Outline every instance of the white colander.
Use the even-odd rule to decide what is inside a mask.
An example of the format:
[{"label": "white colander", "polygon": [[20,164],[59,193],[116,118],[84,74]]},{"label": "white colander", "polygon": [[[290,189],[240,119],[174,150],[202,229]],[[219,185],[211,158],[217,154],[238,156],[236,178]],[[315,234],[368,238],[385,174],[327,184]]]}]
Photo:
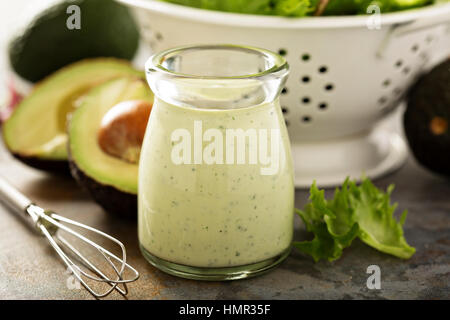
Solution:
[{"label": "white colander", "polygon": [[[425,8],[381,15],[361,16],[293,18],[236,14],[197,9],[151,0],[118,0],[135,8],[146,41],[155,52],[179,45],[209,43],[228,43],[249,45],[270,49],[286,56],[291,68],[289,79],[280,98],[291,141],[295,170],[295,183],[297,187],[308,187],[314,179],[322,186],[340,185],[347,175],[357,180],[362,174],[374,178],[401,166],[407,154],[405,143],[400,134],[386,121],[393,117],[405,91],[414,79],[425,67],[436,51],[437,42],[449,43],[450,4],[437,5]],[[443,46],[449,53],[450,46]]]}]

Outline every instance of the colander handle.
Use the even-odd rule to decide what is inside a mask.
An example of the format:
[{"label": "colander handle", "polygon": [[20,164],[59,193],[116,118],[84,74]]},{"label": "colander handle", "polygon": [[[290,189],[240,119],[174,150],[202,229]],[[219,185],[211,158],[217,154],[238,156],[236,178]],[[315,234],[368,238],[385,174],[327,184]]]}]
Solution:
[{"label": "colander handle", "polygon": [[447,17],[441,17],[441,19],[437,18],[436,19],[414,20],[410,22],[397,25],[394,25],[393,28],[394,29],[393,34],[394,36],[398,37],[418,31],[425,30],[436,26],[441,24],[450,23],[450,19],[447,15]]},{"label": "colander handle", "polygon": [[416,19],[401,23],[393,24],[387,34],[381,45],[377,52],[377,57],[382,58],[392,40],[396,38],[404,36],[415,32],[424,30],[432,28],[442,24],[450,24],[450,20],[449,15],[444,14],[432,18],[426,19]]}]

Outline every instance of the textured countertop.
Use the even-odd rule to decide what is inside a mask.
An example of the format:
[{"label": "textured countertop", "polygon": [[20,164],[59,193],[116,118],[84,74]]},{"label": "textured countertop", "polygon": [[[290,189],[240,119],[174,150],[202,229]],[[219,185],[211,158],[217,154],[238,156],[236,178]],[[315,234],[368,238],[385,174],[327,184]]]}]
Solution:
[{"label": "textured countertop", "polygon": [[[128,261],[142,273],[140,279],[129,286],[130,292],[127,299],[350,299],[354,298],[385,299],[397,298],[404,299],[450,299],[450,183],[418,167],[411,158],[401,170],[376,181],[377,185],[384,188],[390,183],[397,184],[392,199],[399,202],[399,212],[406,208],[410,211],[405,226],[405,232],[408,242],[417,248],[416,254],[409,260],[405,261],[380,253],[356,240],[344,253],[343,257],[334,263],[325,262],[315,263],[309,258],[294,251],[278,268],[267,274],[256,278],[229,282],[204,282],[180,279],[163,273],[148,264],[140,254],[137,239],[135,222],[121,220],[105,213],[69,178],[49,175],[27,167],[13,159],[0,147],[0,173],[37,203],[44,207],[53,209],[61,214],[105,231],[119,238],[127,247]],[[67,287],[68,274],[62,263],[44,239],[35,234],[16,216],[0,204],[0,299],[94,299],[86,290]],[[369,290],[365,284],[369,276],[366,272],[368,265],[378,265],[381,270],[381,290]],[[296,190],[296,207],[302,207],[308,196],[308,191]],[[299,218],[296,218],[296,240],[305,239],[306,234]],[[112,294],[108,299],[124,299],[120,294]]]},{"label": "textured countertop", "polygon": [[[405,261],[380,253],[356,240],[344,253],[343,257],[334,263],[323,262],[317,263],[295,251],[276,269],[265,275],[252,279],[229,282],[205,282],[186,280],[167,275],[150,266],[140,254],[137,241],[135,222],[121,220],[105,213],[69,178],[52,176],[27,167],[13,159],[5,151],[0,141],[0,173],[34,201],[44,207],[53,209],[61,214],[110,233],[126,244],[129,262],[140,271],[142,277],[138,281],[130,285],[128,299],[337,299],[353,298],[386,299],[394,298],[407,299],[423,298],[428,299],[450,299],[450,182],[433,175],[418,167],[411,158],[402,169],[374,182],[384,188],[391,183],[397,184],[392,199],[399,202],[398,213],[407,208],[409,213],[405,226],[405,233],[409,244],[417,248],[416,254],[409,260]],[[43,238],[32,232],[21,220],[0,204],[0,299],[94,299],[85,289],[69,289],[67,285],[68,275],[63,264]],[[44,0],[17,0],[13,2],[0,1],[0,90],[7,75],[4,57],[6,41],[20,17],[25,17],[33,6],[45,6]],[[381,268],[381,290],[370,290],[366,288],[367,267],[374,264]],[[296,190],[296,207],[302,207],[308,196],[308,191]],[[305,239],[307,233],[297,217],[295,240]],[[108,299],[125,299],[118,294],[112,294]]]}]

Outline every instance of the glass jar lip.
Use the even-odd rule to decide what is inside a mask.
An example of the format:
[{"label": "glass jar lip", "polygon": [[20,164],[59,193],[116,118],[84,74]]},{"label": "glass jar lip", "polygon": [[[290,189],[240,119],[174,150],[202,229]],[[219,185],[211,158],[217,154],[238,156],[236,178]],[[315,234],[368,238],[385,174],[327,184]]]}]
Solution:
[{"label": "glass jar lip", "polygon": [[[150,56],[145,65],[145,69],[146,73],[152,73],[157,72],[165,75],[169,77],[177,78],[213,80],[230,80],[255,79],[262,78],[281,71],[287,72],[289,69],[288,61],[282,56],[276,53],[266,49],[251,46],[247,46],[230,44],[201,44],[199,45],[192,45],[180,46],[165,50]],[[164,67],[162,64],[167,58],[182,51],[201,50],[213,50],[215,49],[223,49],[247,52],[248,53],[253,53],[269,59],[272,63],[271,67],[257,73],[232,76],[210,76],[190,74],[180,73],[172,71]]]}]

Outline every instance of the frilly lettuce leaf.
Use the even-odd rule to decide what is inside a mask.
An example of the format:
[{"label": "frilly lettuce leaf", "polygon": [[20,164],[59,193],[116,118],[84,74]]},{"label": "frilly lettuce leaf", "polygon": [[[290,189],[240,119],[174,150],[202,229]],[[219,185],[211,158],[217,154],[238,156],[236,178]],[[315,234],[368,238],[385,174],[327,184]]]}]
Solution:
[{"label": "frilly lettuce leaf", "polygon": [[316,11],[320,2],[326,4],[323,15],[342,15],[367,14],[367,8],[372,5],[377,5],[382,13],[424,6],[436,2],[447,2],[450,0],[331,0],[327,1],[321,0],[161,0],[164,1],[194,7],[212,10],[250,14],[287,16],[290,17],[301,17],[313,15]]},{"label": "frilly lettuce leaf", "polygon": [[326,15],[338,15],[361,14],[369,14],[374,13],[370,9],[368,13],[368,8],[372,8],[373,5],[377,6],[380,10],[381,13],[385,13],[390,12],[403,10],[412,8],[425,6],[436,2],[436,0],[330,0],[328,4],[324,13]]},{"label": "frilly lettuce leaf", "polygon": [[315,1],[303,0],[279,0],[275,2],[274,8],[272,14],[280,16],[284,16],[301,17],[308,15],[310,13],[314,12],[316,7],[311,4]]},{"label": "frilly lettuce leaf", "polygon": [[389,186],[386,194],[377,188],[366,177],[359,187],[355,182],[348,179],[344,182],[341,189],[337,188],[331,201],[324,198],[324,191],[318,189],[315,183],[310,188],[310,201],[303,210],[296,210],[305,224],[307,231],[312,232],[315,237],[310,241],[294,242],[294,246],[304,253],[312,256],[316,262],[323,258],[332,261],[337,259],[342,255],[343,249],[349,246],[355,237],[378,250],[405,259],[410,258],[416,250],[409,246],[404,238],[402,226],[406,218],[406,210],[398,223],[393,214],[398,204],[390,205],[390,196],[393,190],[393,185]]},{"label": "frilly lettuce leaf", "polygon": [[297,17],[303,17],[315,10],[315,6],[313,4],[319,0],[237,0],[163,0],[169,2],[199,8],[229,12],[266,15],[273,15]]},{"label": "frilly lettuce leaf", "polygon": [[343,249],[351,244],[353,240],[358,234],[359,229],[354,219],[354,215],[346,211],[348,206],[345,192],[337,192],[332,204],[326,201],[324,195],[324,191],[318,189],[315,183],[311,187],[310,203],[307,204],[304,211],[296,210],[305,224],[307,231],[314,233],[314,239],[310,241],[294,242],[294,246],[304,253],[311,255],[316,262],[323,258],[331,261],[338,259],[342,254]]},{"label": "frilly lettuce leaf", "polygon": [[395,185],[389,185],[386,193],[381,191],[371,183],[369,179],[364,179],[362,183],[359,187],[354,183],[350,183],[351,194],[350,201],[350,205],[355,211],[356,217],[360,230],[358,237],[367,244],[380,251],[405,259],[410,258],[415,252],[415,248],[408,245],[404,236],[402,227],[406,219],[407,211],[405,210],[402,214],[398,222],[394,217],[394,213],[397,207],[397,203],[390,205],[390,197]]}]

